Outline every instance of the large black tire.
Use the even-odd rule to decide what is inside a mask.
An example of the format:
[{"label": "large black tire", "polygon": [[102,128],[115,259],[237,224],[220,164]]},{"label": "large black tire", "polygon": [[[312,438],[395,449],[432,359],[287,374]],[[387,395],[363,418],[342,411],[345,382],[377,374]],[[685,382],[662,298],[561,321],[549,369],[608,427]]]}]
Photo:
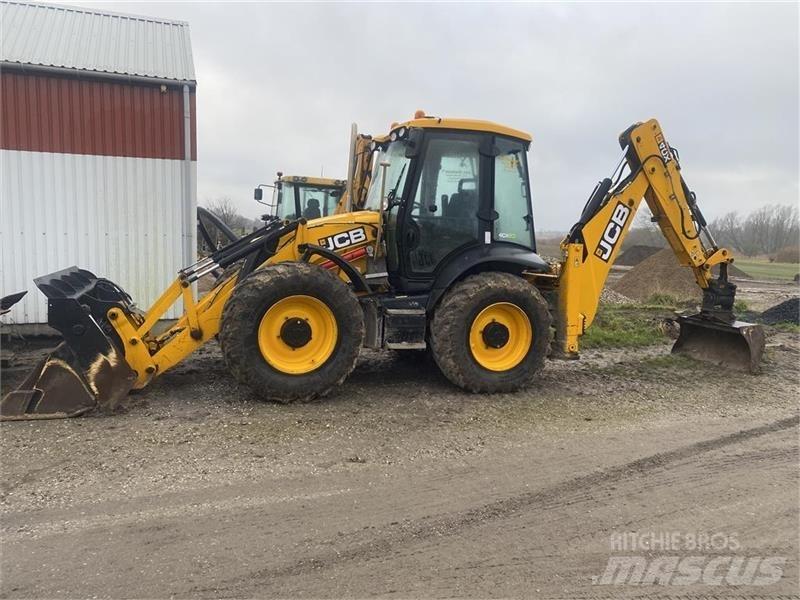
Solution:
[{"label": "large black tire", "polygon": [[[306,401],[327,395],[333,388],[342,383],[354,368],[364,337],[363,313],[356,297],[344,282],[320,267],[300,262],[286,262],[259,269],[251,274],[235,287],[223,311],[219,339],[228,368],[238,381],[250,387],[256,395],[263,399],[281,402]],[[267,361],[260,350],[258,331],[263,317],[274,304],[289,296],[310,296],[319,300],[334,314],[338,334],[333,351],[327,360],[313,371],[297,374],[281,371]]]},{"label": "large black tire", "polygon": [[[486,272],[470,276],[453,286],[446,294],[435,311],[430,332],[430,338],[434,359],[445,376],[454,384],[469,391],[487,393],[516,391],[531,384],[543,367],[551,341],[551,318],[546,301],[535,287],[520,277],[500,272]],[[532,340],[526,354],[517,365],[504,371],[489,370],[478,363],[470,348],[470,329],[477,316],[487,307],[497,303],[509,303],[522,310],[529,320],[533,333]]]}]

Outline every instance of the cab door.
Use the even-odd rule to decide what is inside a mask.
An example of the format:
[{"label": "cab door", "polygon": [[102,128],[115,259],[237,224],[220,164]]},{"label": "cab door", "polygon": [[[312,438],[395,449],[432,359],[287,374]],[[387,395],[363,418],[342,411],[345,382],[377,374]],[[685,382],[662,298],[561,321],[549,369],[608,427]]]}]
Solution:
[{"label": "cab door", "polygon": [[430,280],[438,267],[450,256],[467,248],[481,243],[486,226],[478,216],[487,196],[489,180],[485,173],[489,158],[481,155],[480,149],[486,135],[472,132],[427,132],[421,160],[417,164],[400,219],[402,223],[402,233],[399,240],[406,278],[410,280]]}]

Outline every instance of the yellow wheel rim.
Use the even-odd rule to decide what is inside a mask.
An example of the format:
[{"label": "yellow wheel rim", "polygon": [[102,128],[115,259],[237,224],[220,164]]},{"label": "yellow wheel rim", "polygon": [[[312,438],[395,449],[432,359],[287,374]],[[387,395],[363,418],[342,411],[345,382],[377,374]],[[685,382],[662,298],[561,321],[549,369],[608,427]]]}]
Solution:
[{"label": "yellow wheel rim", "polygon": [[258,330],[258,344],[263,358],[273,367],[279,371],[290,374],[303,374],[311,372],[322,366],[334,351],[338,338],[338,327],[333,313],[327,305],[317,298],[304,295],[293,295],[280,300],[269,308],[262,318]]},{"label": "yellow wheel rim", "polygon": [[480,366],[488,370],[500,372],[509,370],[517,366],[526,356],[533,341],[533,329],[526,313],[517,305],[506,302],[498,302],[490,305],[483,309],[472,322],[469,334],[470,349],[473,357]]}]

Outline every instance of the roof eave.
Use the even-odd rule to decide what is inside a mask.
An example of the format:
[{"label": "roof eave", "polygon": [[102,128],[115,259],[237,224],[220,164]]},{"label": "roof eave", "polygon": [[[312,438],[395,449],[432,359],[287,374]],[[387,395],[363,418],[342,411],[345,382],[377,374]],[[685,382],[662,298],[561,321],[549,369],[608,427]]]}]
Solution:
[{"label": "roof eave", "polygon": [[0,64],[0,70],[9,70],[35,74],[39,74],[109,80],[120,82],[172,85],[187,85],[193,88],[197,86],[197,80],[178,79],[114,72],[36,64],[2,60]]}]

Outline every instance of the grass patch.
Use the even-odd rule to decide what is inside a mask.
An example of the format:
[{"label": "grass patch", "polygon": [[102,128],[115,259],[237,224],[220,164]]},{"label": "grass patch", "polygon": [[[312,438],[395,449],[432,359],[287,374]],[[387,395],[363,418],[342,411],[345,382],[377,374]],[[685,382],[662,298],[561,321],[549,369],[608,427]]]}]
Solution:
[{"label": "grass patch", "polygon": [[800,265],[791,263],[780,263],[763,260],[742,259],[736,258],[734,265],[752,277],[758,279],[775,279],[792,281],[794,277],[800,270]]},{"label": "grass patch", "polygon": [[668,293],[655,293],[637,306],[641,309],[651,310],[662,313],[666,310],[671,311],[681,310],[699,306],[700,299],[680,299]]},{"label": "grass patch", "polygon": [[734,312],[740,313],[749,311],[750,307],[745,300],[740,299],[735,301],[733,306]]},{"label": "grass patch", "polygon": [[640,347],[654,344],[663,341],[665,337],[658,325],[658,320],[657,316],[642,309],[626,309],[621,307],[601,306],[592,324],[588,329],[585,335],[580,338],[581,347],[586,349],[601,348]]},{"label": "grass patch", "polygon": [[645,305],[649,306],[665,308],[674,308],[679,306],[680,302],[677,298],[669,294],[663,293],[657,293],[650,296],[645,303]]}]

